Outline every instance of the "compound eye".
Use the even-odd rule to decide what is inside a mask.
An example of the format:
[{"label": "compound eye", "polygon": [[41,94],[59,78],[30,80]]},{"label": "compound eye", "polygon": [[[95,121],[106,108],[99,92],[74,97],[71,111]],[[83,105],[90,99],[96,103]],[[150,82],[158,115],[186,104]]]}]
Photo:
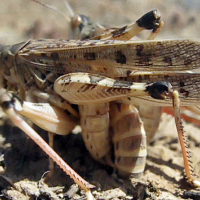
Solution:
[{"label": "compound eye", "polygon": [[73,30],[77,29],[83,22],[82,23],[82,19],[80,15],[74,15],[71,21],[71,25],[72,29]]}]

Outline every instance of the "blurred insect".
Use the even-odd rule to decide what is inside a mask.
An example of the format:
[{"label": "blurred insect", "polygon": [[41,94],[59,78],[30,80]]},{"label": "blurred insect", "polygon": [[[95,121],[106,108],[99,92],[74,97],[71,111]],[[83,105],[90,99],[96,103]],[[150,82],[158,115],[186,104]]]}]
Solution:
[{"label": "blurred insect", "polygon": [[104,32],[105,32],[106,28],[97,23],[95,23],[88,17],[84,15],[80,14],[75,14],[73,10],[69,4],[67,0],[63,0],[63,1],[68,12],[69,13],[66,13],[62,11],[51,5],[49,5],[37,0],[30,0],[32,1],[56,12],[66,19],[67,23],[70,24],[69,33],[69,38],[67,39],[79,39],[83,40],[88,39],[101,34]]}]

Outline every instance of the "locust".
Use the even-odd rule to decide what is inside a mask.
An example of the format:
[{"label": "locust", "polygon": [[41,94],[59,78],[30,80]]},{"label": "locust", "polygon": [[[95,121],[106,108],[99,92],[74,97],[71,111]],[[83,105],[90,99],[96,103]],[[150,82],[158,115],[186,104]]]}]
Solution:
[{"label": "locust", "polygon": [[[4,88],[10,89],[15,84],[20,84],[20,91],[30,91],[33,95],[46,101],[48,103],[32,103],[23,101],[8,91],[1,95],[1,104],[6,114],[40,146],[44,149],[47,154],[87,192],[88,199],[92,199],[90,190],[93,186],[89,184],[68,167],[66,163],[34,132],[32,128],[23,121],[18,114],[22,114],[44,129],[62,135],[68,134],[77,123],[77,119],[72,116],[75,112],[71,106],[73,104],[79,105],[80,120],[83,131],[83,138],[89,151],[95,159],[109,165],[126,174],[137,174],[143,172],[146,153],[146,138],[144,129],[137,112],[131,104],[137,104],[137,100],[162,105],[171,105],[173,100],[176,111],[176,120],[179,133],[183,134],[181,142],[184,154],[186,172],[189,182],[194,185],[199,186],[199,182],[194,177],[192,170],[190,158],[180,119],[178,96],[177,90],[180,94],[180,100],[183,105],[194,105],[199,103],[198,92],[198,73],[194,71],[198,70],[198,51],[199,43],[187,40],[135,41],[120,41],[120,39],[128,39],[145,29],[153,29],[148,39],[153,39],[161,25],[157,22],[158,16],[157,11],[151,11],[132,25],[109,31],[90,40],[53,40],[49,39],[41,40],[32,40],[11,46],[2,46],[0,50],[0,58],[1,76]],[[116,112],[125,111],[125,117],[128,112],[131,120],[127,121],[127,130],[120,135],[121,129],[125,125],[119,121],[120,115],[111,116]],[[109,144],[113,142],[115,158],[114,163],[111,157],[112,152]],[[127,141],[135,141],[135,146],[130,144],[128,149],[122,147],[127,144]],[[99,125],[103,129],[99,132],[95,133],[93,129]],[[104,148],[102,152],[99,145],[94,146],[97,139]],[[138,119],[136,127],[128,125]],[[68,110],[72,115],[68,115],[63,110]],[[132,134],[134,127],[137,131],[135,135]],[[112,126],[112,133],[109,133],[109,126]],[[88,134],[91,130],[95,138]],[[152,21],[153,27],[148,28]],[[110,111],[110,124],[108,124]]]}]

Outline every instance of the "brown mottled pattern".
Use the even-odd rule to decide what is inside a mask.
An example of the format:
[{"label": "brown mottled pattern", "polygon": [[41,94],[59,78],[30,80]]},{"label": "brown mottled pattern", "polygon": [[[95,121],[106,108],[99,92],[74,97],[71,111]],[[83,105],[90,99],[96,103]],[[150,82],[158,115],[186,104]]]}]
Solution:
[{"label": "brown mottled pattern", "polygon": [[[155,41],[82,41],[48,40],[46,41],[30,41],[23,49],[18,52],[17,61],[23,64],[24,62],[31,65],[31,63],[40,70],[44,69],[49,71],[62,72],[66,71],[68,73],[78,71],[90,72],[94,69],[96,73],[100,74],[106,71],[108,76],[127,76],[127,70],[136,71],[144,71],[153,72],[158,71],[162,73],[165,71],[172,72],[198,69],[200,57],[199,42],[195,42],[187,40],[177,40]],[[56,68],[54,67],[56,63],[62,63],[62,66]],[[46,48],[46,44],[48,41],[49,48]],[[90,65],[90,69],[86,67]],[[43,64],[40,64],[42,60]]]}]

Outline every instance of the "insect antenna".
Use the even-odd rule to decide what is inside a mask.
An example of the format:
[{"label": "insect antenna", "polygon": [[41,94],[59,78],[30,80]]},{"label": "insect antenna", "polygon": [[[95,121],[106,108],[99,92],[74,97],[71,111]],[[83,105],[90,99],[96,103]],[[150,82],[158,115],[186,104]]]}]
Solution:
[{"label": "insect antenna", "polygon": [[48,8],[57,12],[64,17],[67,21],[69,24],[71,21],[71,17],[73,17],[74,13],[68,2],[65,0],[63,0],[68,11],[69,11],[70,15],[70,17],[65,14],[67,13],[63,12],[57,8],[51,5],[49,5],[37,0],[30,0],[32,1],[43,6],[44,7]]}]

